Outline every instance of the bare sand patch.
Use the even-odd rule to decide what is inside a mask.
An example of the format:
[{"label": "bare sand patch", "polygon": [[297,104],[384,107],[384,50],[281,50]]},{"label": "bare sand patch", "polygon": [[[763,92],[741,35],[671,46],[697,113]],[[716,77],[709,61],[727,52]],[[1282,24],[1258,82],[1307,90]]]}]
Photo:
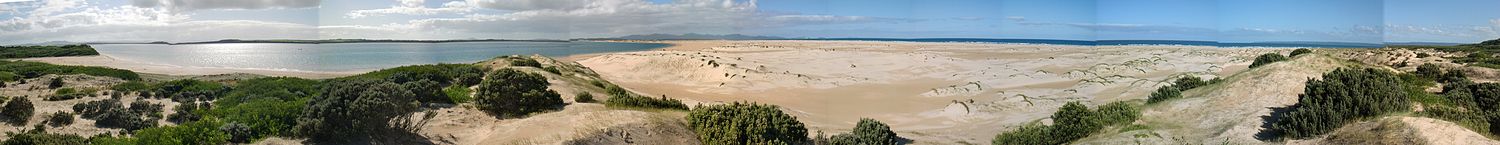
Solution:
[{"label": "bare sand patch", "polygon": [[1095,105],[1116,101],[1142,99],[1152,90],[1179,76],[1188,75],[1212,78],[1225,74],[1227,66],[1248,65],[1255,55],[1280,49],[1225,49],[1191,46],[1107,46],[1097,47],[1062,45],[845,41],[788,41],[663,41],[675,45],[662,50],[605,54],[576,59],[578,63],[593,69],[606,79],[638,92],[706,103],[749,101],[780,105],[815,130],[821,130],[829,134],[846,132],[862,117],[877,119],[888,124],[903,137],[910,138],[921,144],[987,144],[994,135],[1027,122],[1044,119],[1065,102],[1080,101]]}]

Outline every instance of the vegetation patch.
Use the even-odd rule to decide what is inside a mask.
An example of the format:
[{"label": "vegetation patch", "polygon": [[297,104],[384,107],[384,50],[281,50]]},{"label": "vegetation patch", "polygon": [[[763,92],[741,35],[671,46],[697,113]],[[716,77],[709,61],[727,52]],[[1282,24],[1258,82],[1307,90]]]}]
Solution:
[{"label": "vegetation patch", "polygon": [[1321,80],[1308,80],[1306,87],[1297,104],[1289,107],[1290,111],[1282,115],[1280,119],[1273,123],[1270,129],[1286,137],[1301,139],[1327,133],[1345,124],[1393,112],[1400,112],[1410,109],[1409,95],[1405,90],[1407,84],[1391,72],[1369,68],[1364,69],[1338,69],[1323,75]]},{"label": "vegetation patch", "polygon": [[629,92],[629,91],[615,85],[608,84],[604,84],[607,92],[611,97],[605,101],[605,105],[609,107],[630,108],[642,108],[661,109],[684,110],[689,110],[688,106],[682,104],[680,100],[665,97],[655,98],[642,96]]},{"label": "vegetation patch", "polygon": [[139,80],[140,78],[138,74],[132,71],[126,70],[103,67],[85,66],[56,65],[38,62],[20,61],[6,61],[0,60],[0,72],[7,72],[17,74],[24,78],[35,78],[49,74],[63,75],[72,74],[81,74],[97,76],[113,77],[128,80]]},{"label": "vegetation patch", "polygon": [[1136,120],[1140,115],[1138,106],[1124,102],[1114,102],[1102,106],[1096,111],[1090,109],[1078,102],[1068,102],[1052,115],[1053,125],[1049,126],[1041,125],[1036,123],[1025,125],[1013,131],[999,134],[993,139],[993,144],[1030,144],[1047,145],[1066,144],[1075,140],[1083,138],[1101,129],[1105,126],[1128,124]]},{"label": "vegetation patch", "polygon": [[1289,58],[1278,53],[1267,53],[1265,54],[1259,55],[1249,67],[1254,68],[1265,65],[1277,62],[1289,60]]},{"label": "vegetation patch", "polygon": [[851,133],[835,135],[827,140],[826,144],[835,145],[894,145],[900,143],[901,140],[895,132],[891,131],[887,125],[876,120],[867,118],[862,118],[857,124]]},{"label": "vegetation patch", "polygon": [[44,57],[75,56],[99,55],[99,53],[89,45],[61,45],[59,46],[0,46],[0,59],[19,58]]},{"label": "vegetation patch", "polygon": [[805,126],[794,117],[784,113],[777,106],[735,102],[728,104],[700,106],[690,112],[686,118],[691,129],[696,132],[700,141],[704,144],[763,144],[776,145],[803,144],[809,140]]},{"label": "vegetation patch", "polygon": [[490,74],[487,79],[480,83],[475,99],[475,103],[480,109],[500,117],[514,117],[528,115],[532,113],[559,109],[565,104],[558,93],[548,89],[549,83],[546,78],[539,74],[523,72],[516,70],[507,68],[498,70]]}]

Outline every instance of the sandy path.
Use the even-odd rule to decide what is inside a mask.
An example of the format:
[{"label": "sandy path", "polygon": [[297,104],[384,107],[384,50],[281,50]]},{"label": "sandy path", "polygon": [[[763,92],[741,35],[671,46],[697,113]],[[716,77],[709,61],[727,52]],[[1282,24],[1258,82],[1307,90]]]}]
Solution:
[{"label": "sandy path", "polygon": [[640,92],[702,102],[752,101],[780,105],[815,130],[823,130],[829,134],[846,132],[862,117],[873,118],[889,124],[903,136],[924,144],[986,144],[997,133],[1023,123],[1046,118],[1055,108],[1068,101],[1083,101],[1096,105],[1121,100],[1142,99],[1164,81],[1183,75],[1212,77],[1243,69],[1254,55],[1269,51],[1265,49],[1225,49],[1185,46],[1118,46],[1096,47],[1058,45],[840,41],[666,41],[674,46],[655,51],[615,53],[580,57],[577,62],[593,69],[608,80]]},{"label": "sandy path", "polygon": [[119,59],[114,58],[106,55],[100,55],[96,56],[56,57],[32,58],[21,59],[27,61],[33,61],[65,65],[100,66],[130,70],[140,73],[147,73],[173,75],[206,75],[240,73],[245,73],[272,76],[283,76],[309,78],[319,79],[322,78],[329,78],[352,75],[362,73],[364,71],[341,72],[305,71],[276,70],[254,69],[226,68],[192,67],[148,63]]}]

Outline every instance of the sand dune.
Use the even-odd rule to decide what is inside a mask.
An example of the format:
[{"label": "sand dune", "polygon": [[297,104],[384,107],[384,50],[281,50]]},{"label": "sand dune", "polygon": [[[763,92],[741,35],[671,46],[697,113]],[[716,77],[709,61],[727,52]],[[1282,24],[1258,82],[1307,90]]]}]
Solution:
[{"label": "sand dune", "polygon": [[1243,70],[1253,56],[1278,49],[1225,49],[1191,46],[1115,46],[1095,47],[1060,45],[841,41],[667,41],[675,46],[657,51],[634,52],[594,55],[575,59],[613,82],[639,92],[709,103],[740,101],[751,101],[781,105],[815,130],[822,130],[830,134],[845,132],[861,117],[875,118],[889,124],[903,136],[924,144],[986,144],[994,135],[1023,123],[1045,118],[1059,106],[1067,101],[1081,101],[1096,105],[1115,101],[1141,99],[1152,90],[1181,75],[1190,75],[1210,78]]}]

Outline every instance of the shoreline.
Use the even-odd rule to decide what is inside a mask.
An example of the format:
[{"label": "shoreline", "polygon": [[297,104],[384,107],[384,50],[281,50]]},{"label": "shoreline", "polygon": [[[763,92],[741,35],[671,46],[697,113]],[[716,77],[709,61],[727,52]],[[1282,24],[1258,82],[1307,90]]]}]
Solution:
[{"label": "shoreline", "polygon": [[156,64],[125,60],[118,59],[104,55],[96,55],[92,56],[47,57],[35,58],[14,59],[14,60],[40,62],[61,65],[96,66],[130,70],[138,73],[149,74],[157,74],[173,76],[189,76],[210,75],[233,74],[240,73],[273,76],[295,77],[313,79],[324,79],[355,75],[370,71],[350,71],[344,72],[322,71],[271,70],[267,69],[229,68],[193,67]]}]

